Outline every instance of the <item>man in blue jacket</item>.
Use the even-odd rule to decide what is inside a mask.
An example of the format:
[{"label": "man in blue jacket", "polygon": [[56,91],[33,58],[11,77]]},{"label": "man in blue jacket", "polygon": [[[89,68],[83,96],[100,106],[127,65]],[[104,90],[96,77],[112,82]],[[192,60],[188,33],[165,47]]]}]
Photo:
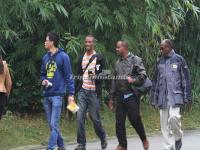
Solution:
[{"label": "man in blue jacket", "polygon": [[175,150],[180,150],[182,145],[182,136],[183,132],[181,129],[181,122],[180,107],[185,104],[191,104],[192,97],[191,94],[191,87],[189,70],[184,58],[174,52],[172,41],[168,39],[166,39],[161,42],[160,47],[161,52],[162,56],[158,61],[156,67],[151,95],[152,104],[160,109],[160,117],[161,129],[164,139],[164,146],[165,150],[174,150],[174,142],[175,144]]},{"label": "man in blue jacket", "polygon": [[48,51],[44,56],[42,60],[41,75],[42,85],[44,89],[44,107],[46,114],[51,133],[50,134],[49,142],[48,143],[47,150],[54,150],[56,146],[58,146],[58,150],[65,150],[65,148],[63,140],[61,133],[59,129],[59,120],[60,120],[63,97],[65,95],[66,91],[66,87],[67,87],[69,95],[68,99],[68,103],[70,103],[74,101],[74,82],[72,77],[72,73],[70,61],[69,56],[65,53],[63,49],[59,48],[58,49],[59,40],[59,36],[58,34],[53,32],[49,32],[46,37],[45,46],[45,48],[49,50]]}]

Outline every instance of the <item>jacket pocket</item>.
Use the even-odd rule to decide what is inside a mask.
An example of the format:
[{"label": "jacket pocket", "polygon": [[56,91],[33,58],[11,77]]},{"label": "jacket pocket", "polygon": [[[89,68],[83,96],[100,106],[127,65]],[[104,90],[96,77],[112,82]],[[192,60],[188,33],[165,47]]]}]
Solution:
[{"label": "jacket pocket", "polygon": [[183,92],[179,90],[177,90],[173,91],[174,95],[173,96],[175,101],[175,105],[182,105],[183,103]]}]

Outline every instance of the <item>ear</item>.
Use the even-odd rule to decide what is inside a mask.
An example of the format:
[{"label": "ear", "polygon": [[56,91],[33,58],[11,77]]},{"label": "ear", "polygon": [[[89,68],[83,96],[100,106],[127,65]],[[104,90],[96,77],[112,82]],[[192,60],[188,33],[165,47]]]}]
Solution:
[{"label": "ear", "polygon": [[52,41],[50,41],[51,45],[54,45],[54,42]]}]

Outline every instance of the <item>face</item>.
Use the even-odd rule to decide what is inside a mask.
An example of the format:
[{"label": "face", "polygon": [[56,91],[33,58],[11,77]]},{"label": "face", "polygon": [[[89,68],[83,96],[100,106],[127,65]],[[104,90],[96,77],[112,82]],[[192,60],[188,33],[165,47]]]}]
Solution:
[{"label": "face", "polygon": [[168,44],[164,42],[163,41],[160,45],[160,51],[163,56],[167,56],[171,51],[172,50]]},{"label": "face", "polygon": [[125,49],[121,41],[118,41],[116,45],[116,50],[117,54],[122,55],[124,53]]},{"label": "face", "polygon": [[86,37],[85,40],[85,46],[86,50],[93,50],[94,48],[94,38],[92,37]]},{"label": "face", "polygon": [[45,48],[48,49],[52,48],[53,46],[53,41],[50,41],[48,36],[47,35],[45,42]]}]

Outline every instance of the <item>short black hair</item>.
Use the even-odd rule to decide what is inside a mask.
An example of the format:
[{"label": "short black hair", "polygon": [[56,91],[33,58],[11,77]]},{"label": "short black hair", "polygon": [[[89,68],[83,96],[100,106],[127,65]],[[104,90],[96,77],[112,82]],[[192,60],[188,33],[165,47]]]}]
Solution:
[{"label": "short black hair", "polygon": [[128,49],[129,45],[128,47],[128,42],[124,40],[122,40],[123,46],[124,48]]},{"label": "short black hair", "polygon": [[52,41],[53,41],[55,47],[58,47],[60,38],[58,34],[54,32],[50,31],[52,32],[48,32],[47,35],[48,38],[49,36],[49,40]]},{"label": "short black hair", "polygon": [[87,35],[86,38],[88,37],[93,38],[93,40],[94,44],[96,40],[94,36],[90,34],[91,35]]},{"label": "short black hair", "polygon": [[121,42],[123,47],[127,49],[128,49],[129,46],[127,41],[125,40],[120,40],[117,42]]},{"label": "short black hair", "polygon": [[174,42],[170,39],[164,39],[163,42],[164,42],[172,48],[174,48]]}]

